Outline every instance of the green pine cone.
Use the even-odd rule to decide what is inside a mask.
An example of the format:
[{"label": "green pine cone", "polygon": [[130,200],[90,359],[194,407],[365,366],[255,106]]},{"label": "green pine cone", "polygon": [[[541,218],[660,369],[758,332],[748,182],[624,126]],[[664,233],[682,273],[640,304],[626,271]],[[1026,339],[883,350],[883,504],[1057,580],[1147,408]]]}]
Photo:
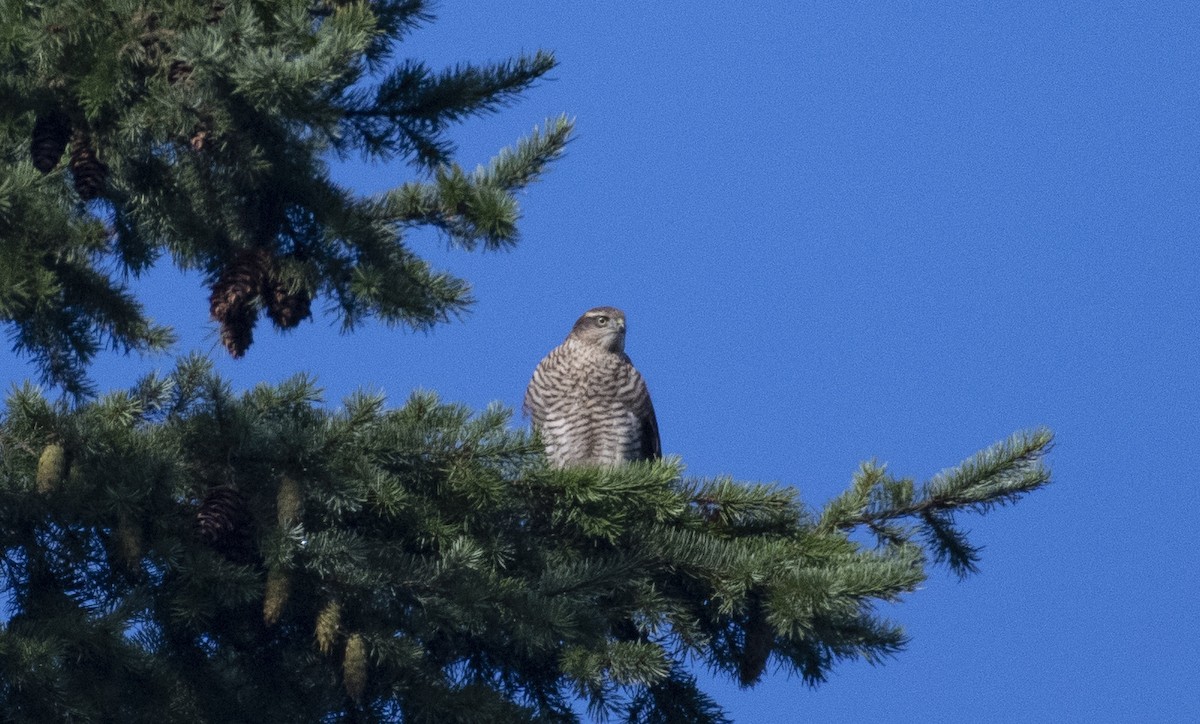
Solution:
[{"label": "green pine cone", "polygon": [[36,477],[36,488],[38,492],[44,494],[52,492],[57,489],[63,480],[67,469],[67,459],[66,452],[62,445],[52,442],[43,449],[38,462]]},{"label": "green pine cone", "polygon": [[277,517],[278,525],[282,528],[290,528],[299,517],[302,501],[299,487],[294,479],[287,475],[282,475],[277,495]]},{"label": "green pine cone", "polygon": [[114,533],[115,538],[118,545],[118,553],[123,564],[130,569],[135,568],[139,565],[143,552],[142,532],[139,527],[125,515],[121,515]]},{"label": "green pine cone", "polygon": [[289,596],[291,581],[290,575],[286,571],[273,567],[268,573],[264,595],[263,612],[264,622],[269,626],[274,624],[279,620]]},{"label": "green pine cone", "polygon": [[365,688],[367,676],[367,664],[365,643],[361,634],[356,632],[350,635],[346,645],[343,663],[343,679],[346,692],[355,702],[361,701]]},{"label": "green pine cone", "polygon": [[315,628],[315,636],[319,650],[326,655],[330,654],[334,645],[340,625],[341,609],[340,604],[336,601],[330,600],[318,615]]}]

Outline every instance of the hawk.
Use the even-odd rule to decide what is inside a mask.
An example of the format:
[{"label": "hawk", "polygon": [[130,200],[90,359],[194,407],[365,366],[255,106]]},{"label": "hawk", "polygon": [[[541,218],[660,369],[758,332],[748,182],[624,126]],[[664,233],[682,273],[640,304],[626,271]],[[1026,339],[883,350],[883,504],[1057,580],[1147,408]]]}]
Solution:
[{"label": "hawk", "polygon": [[587,311],[579,318],[563,343],[551,351],[537,366],[527,389],[523,406],[543,440],[550,463],[557,467],[582,464],[615,465],[630,461],[656,459],[662,455],[657,421],[646,384],[624,351],[626,325],[624,312],[612,307],[597,307]]}]

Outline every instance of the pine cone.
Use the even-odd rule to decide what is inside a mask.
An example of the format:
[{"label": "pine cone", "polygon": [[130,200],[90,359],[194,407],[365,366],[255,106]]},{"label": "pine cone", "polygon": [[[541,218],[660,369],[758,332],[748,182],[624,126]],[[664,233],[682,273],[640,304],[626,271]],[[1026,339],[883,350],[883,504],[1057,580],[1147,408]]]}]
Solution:
[{"label": "pine cone", "polygon": [[227,485],[221,485],[210,490],[203,500],[197,513],[197,526],[201,536],[208,543],[216,542],[232,533],[245,516],[245,499],[235,487]]},{"label": "pine cone", "polygon": [[177,59],[172,61],[168,69],[168,80],[169,84],[174,85],[187,79],[195,68],[185,60]]},{"label": "pine cone", "polygon": [[87,483],[87,481],[84,476],[84,471],[83,466],[74,461],[68,467],[66,482],[74,491],[82,490]]},{"label": "pine cone", "polygon": [[234,257],[211,287],[210,312],[212,319],[220,324],[221,342],[235,359],[243,356],[253,340],[253,331],[258,315],[258,298],[265,296],[264,287],[269,277],[272,261],[269,253],[264,250],[244,250]]},{"label": "pine cone", "polygon": [[286,571],[278,568],[271,568],[268,574],[264,593],[263,614],[264,622],[269,626],[274,624],[279,620],[290,593],[291,578]]},{"label": "pine cone", "polygon": [[211,134],[209,130],[202,128],[194,133],[189,140],[189,145],[194,151],[199,152],[204,149]]},{"label": "pine cone", "polygon": [[213,122],[212,118],[206,115],[202,115],[192,128],[189,140],[189,145],[192,150],[198,153],[204,150],[209,145],[209,141],[212,136],[212,132]]},{"label": "pine cone", "polygon": [[234,560],[246,560],[250,558],[251,530],[251,518],[245,497],[232,485],[221,485],[211,489],[201,503],[196,516],[196,525],[200,538],[215,549]]},{"label": "pine cone", "polygon": [[299,487],[295,480],[287,475],[282,475],[277,494],[277,523],[282,528],[289,528],[294,524],[298,517],[301,509],[302,499]]},{"label": "pine cone", "polygon": [[108,171],[106,166],[100,162],[87,134],[81,131],[76,131],[71,140],[72,149],[70,162],[70,166],[74,179],[75,189],[82,200],[89,201],[98,198],[104,187]]},{"label": "pine cone", "polygon": [[206,17],[206,21],[209,25],[219,23],[224,14],[226,6],[225,0],[213,0],[210,5],[209,13]]},{"label": "pine cone", "polygon": [[143,553],[143,547],[142,532],[139,526],[126,515],[122,514],[119,518],[117,527],[113,531],[115,540],[118,545],[117,551],[123,564],[127,567],[132,569],[138,567]]},{"label": "pine cone", "polygon": [[219,321],[235,307],[248,305],[257,296],[262,295],[265,283],[269,277],[272,261],[269,253],[261,248],[239,251],[225,267],[220,276],[211,287],[210,308],[213,319]]},{"label": "pine cone", "polygon": [[221,321],[220,337],[223,345],[234,359],[241,359],[253,341],[253,330],[257,322],[258,312],[257,308],[251,307],[242,307],[231,310]]},{"label": "pine cone", "polygon": [[341,623],[341,606],[336,600],[330,600],[320,612],[316,620],[315,635],[318,647],[322,654],[328,655],[332,650]]},{"label": "pine cone", "polygon": [[283,284],[277,279],[271,283],[270,292],[267,296],[267,313],[277,328],[285,330],[293,328],[305,319],[311,316],[311,299],[306,291],[289,292]]},{"label": "pine cone", "polygon": [[36,475],[36,488],[38,492],[44,494],[52,492],[58,488],[64,478],[67,468],[67,458],[65,450],[61,444],[51,443],[44,448],[39,458]]},{"label": "pine cone", "polygon": [[64,113],[56,110],[37,117],[32,133],[31,142],[31,154],[33,165],[44,174],[49,173],[57,166],[64,152],[70,136],[70,121]]},{"label": "pine cone", "polygon": [[365,643],[361,634],[356,632],[350,635],[346,645],[343,663],[343,680],[346,692],[355,702],[360,702],[365,689],[367,674],[367,663]]}]

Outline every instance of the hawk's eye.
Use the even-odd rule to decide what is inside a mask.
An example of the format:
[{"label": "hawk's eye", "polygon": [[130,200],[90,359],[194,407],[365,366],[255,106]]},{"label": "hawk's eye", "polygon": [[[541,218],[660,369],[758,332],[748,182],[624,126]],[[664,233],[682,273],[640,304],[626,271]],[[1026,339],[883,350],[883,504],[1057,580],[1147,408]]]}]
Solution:
[{"label": "hawk's eye", "polygon": [[608,316],[596,316],[596,322],[597,326],[606,326],[609,320]]}]

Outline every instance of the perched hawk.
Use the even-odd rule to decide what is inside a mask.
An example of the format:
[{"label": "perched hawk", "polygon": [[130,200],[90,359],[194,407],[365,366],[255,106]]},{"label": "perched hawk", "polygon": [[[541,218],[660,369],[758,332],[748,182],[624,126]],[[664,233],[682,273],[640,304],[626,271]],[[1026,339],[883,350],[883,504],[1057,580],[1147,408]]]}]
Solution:
[{"label": "perched hawk", "polygon": [[537,366],[526,392],[524,409],[541,435],[550,463],[558,467],[580,464],[614,465],[629,461],[655,459],[661,456],[660,437],[653,406],[645,383],[624,351],[626,329],[624,312],[613,307],[598,307],[585,312],[578,320],[564,342],[549,353]]}]

